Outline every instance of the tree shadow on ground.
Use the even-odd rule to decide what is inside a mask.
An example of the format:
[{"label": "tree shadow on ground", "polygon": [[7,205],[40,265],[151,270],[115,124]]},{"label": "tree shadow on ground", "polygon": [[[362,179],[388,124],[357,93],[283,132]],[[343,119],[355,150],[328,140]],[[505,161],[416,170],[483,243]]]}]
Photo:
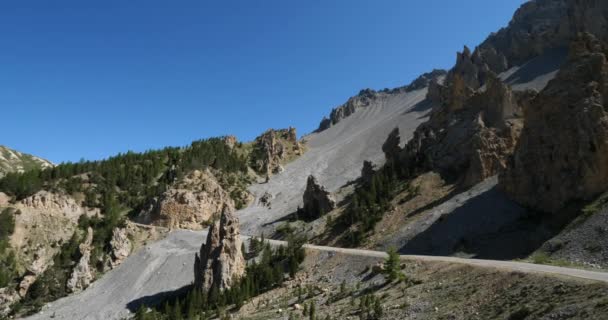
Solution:
[{"label": "tree shadow on ground", "polygon": [[150,307],[154,307],[158,305],[168,299],[172,298],[185,296],[193,287],[193,285],[188,285],[175,290],[160,292],[156,294],[141,297],[137,299],[131,301],[125,306],[134,314],[141,306]]},{"label": "tree shadow on ground", "polygon": [[499,189],[495,187],[472,198],[451,212],[442,216],[426,229],[417,235],[400,248],[399,253],[404,254],[435,255],[440,256],[462,255],[474,258],[508,260],[526,257],[539,248],[548,240],[555,236],[577,217],[579,212],[578,207],[574,206],[553,214],[544,214],[524,209],[507,198]]}]

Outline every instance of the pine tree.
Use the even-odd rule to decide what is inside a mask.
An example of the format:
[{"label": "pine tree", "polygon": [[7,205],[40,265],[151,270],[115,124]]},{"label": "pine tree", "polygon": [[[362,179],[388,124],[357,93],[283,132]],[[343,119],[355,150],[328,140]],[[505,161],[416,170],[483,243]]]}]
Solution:
[{"label": "pine tree", "polygon": [[385,268],[385,272],[387,275],[387,281],[391,282],[399,278],[400,270],[400,257],[395,248],[391,247],[387,252],[388,256],[384,264]]},{"label": "pine tree", "polygon": [[178,298],[175,302],[175,304],[173,309],[172,318],[170,319],[178,320],[182,320],[181,302]]},{"label": "pine tree", "polygon": [[314,301],[311,301],[310,306],[309,315],[309,319],[311,320],[315,320],[316,314],[315,316],[316,309]]}]

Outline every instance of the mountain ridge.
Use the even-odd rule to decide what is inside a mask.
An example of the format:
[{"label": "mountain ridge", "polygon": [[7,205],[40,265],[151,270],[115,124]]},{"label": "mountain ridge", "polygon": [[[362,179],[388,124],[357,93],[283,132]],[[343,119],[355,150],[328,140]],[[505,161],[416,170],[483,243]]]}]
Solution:
[{"label": "mountain ridge", "polygon": [[28,170],[49,168],[55,166],[52,162],[33,155],[20,152],[9,148],[3,145],[0,145],[0,177],[1,177],[10,172],[23,172]]}]

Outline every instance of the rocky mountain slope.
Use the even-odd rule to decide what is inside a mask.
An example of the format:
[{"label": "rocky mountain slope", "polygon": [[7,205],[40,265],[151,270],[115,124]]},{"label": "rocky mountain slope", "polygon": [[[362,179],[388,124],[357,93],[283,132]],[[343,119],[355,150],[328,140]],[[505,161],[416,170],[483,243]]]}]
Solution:
[{"label": "rocky mountain slope", "polygon": [[[590,202],[608,189],[608,175],[605,166],[607,120],[605,115],[608,2],[596,0],[535,0],[522,5],[508,26],[493,34],[475,49],[463,48],[450,71],[434,71],[419,78],[407,86],[379,91],[367,89],[332,111],[315,132],[298,141],[294,129],[267,131],[251,143],[240,143],[229,137],[155,153],[119,158],[113,168],[131,169],[96,171],[105,164],[87,164],[55,179],[43,177],[42,189],[84,194],[91,207],[106,211],[104,200],[110,194],[143,222],[165,226],[194,228],[213,221],[221,212],[243,205],[234,218],[215,221],[208,246],[200,249],[201,233],[174,231],[167,238],[135,253],[100,282],[79,294],[56,302],[36,318],[57,312],[59,317],[121,318],[130,314],[136,306],[155,304],[193,282],[194,252],[202,252],[196,265],[199,289],[206,278],[226,284],[225,271],[244,267],[208,257],[234,257],[243,249],[221,239],[237,237],[239,226],[243,234],[276,237],[306,236],[315,243],[387,249],[393,247],[403,253],[506,259],[528,258],[535,262],[551,263],[553,257],[592,267],[608,266],[605,245],[606,201]],[[463,319],[503,318],[508,319],[600,318],[606,313],[605,286],[543,277],[492,270],[467,269],[447,264],[428,265],[415,261],[401,268],[408,276],[396,284],[384,284],[378,261],[312,254],[303,265],[303,272],[291,276],[289,281],[249,300],[236,314],[244,318],[261,319],[309,316],[313,304],[323,316],[335,317]],[[15,187],[8,197],[10,204],[29,198],[31,190]],[[87,256],[88,230],[79,225],[78,243],[85,243],[78,256]],[[85,281],[87,268],[78,264],[77,282]],[[363,283],[364,288],[337,288],[354,281]],[[298,297],[298,288],[306,287],[307,298]],[[549,308],[541,301],[559,301]],[[83,310],[82,301],[89,302],[89,309]]]},{"label": "rocky mountain slope", "polygon": [[572,43],[568,60],[556,77],[532,102],[525,112],[525,127],[511,162],[501,178],[501,185],[505,191],[522,204],[547,212],[555,212],[574,200],[589,200],[606,190],[608,183],[607,153],[608,135],[608,114],[605,108],[605,98],[608,93],[608,46],[590,34],[583,34]]},{"label": "rocky mountain slope", "polygon": [[42,169],[51,167],[54,165],[51,162],[35,156],[19,152],[0,145],[0,177],[10,172],[21,172],[34,169]]}]

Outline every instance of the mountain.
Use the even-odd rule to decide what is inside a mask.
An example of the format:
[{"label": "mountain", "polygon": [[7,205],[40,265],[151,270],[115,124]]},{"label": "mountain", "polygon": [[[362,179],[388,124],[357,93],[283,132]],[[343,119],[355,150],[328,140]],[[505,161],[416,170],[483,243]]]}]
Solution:
[{"label": "mountain", "polygon": [[0,236],[0,315],[21,316],[41,310],[30,319],[124,319],[235,318],[256,319],[604,319],[608,311],[608,239],[608,105],[608,2],[596,0],[537,0],[524,3],[507,26],[494,33],[473,50],[464,46],[451,69],[428,72],[404,87],[380,90],[364,89],[330,112],[316,131],[297,140],[295,129],[267,130],[252,142],[238,142],[230,136],[195,141],[189,146],[118,155],[107,160],[58,165],[49,170],[10,175],[0,180],[1,231]]},{"label": "mountain", "polygon": [[10,172],[21,172],[34,169],[42,169],[52,167],[53,165],[50,161],[31,155],[19,152],[0,145],[0,177]]}]

